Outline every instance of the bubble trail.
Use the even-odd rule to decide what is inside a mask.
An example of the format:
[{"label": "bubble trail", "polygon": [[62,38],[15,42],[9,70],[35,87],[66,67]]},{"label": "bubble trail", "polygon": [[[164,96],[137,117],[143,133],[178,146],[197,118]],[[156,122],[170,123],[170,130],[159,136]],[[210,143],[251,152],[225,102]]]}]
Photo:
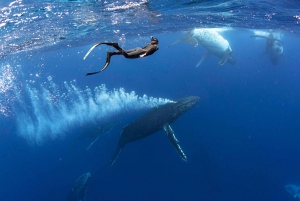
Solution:
[{"label": "bubble trail", "polygon": [[19,98],[20,105],[25,106],[15,111],[19,133],[23,137],[31,144],[41,145],[47,139],[55,139],[63,137],[68,130],[92,122],[99,122],[104,121],[108,118],[120,114],[125,111],[128,112],[151,108],[155,106],[164,104],[171,101],[167,99],[149,97],[146,95],[140,96],[136,95],[134,91],[127,93],[124,88],[116,89],[109,91],[104,84],[94,88],[94,90],[87,87],[83,90],[76,86],[76,81],[66,82],[60,87],[53,82],[51,77],[48,77],[48,81],[40,85],[35,83],[32,81],[27,81],[26,90],[26,96],[28,96],[28,100],[26,100],[26,105],[24,98]]},{"label": "bubble trail", "polygon": [[0,114],[5,115],[3,116],[8,116],[11,114],[10,111],[10,103],[14,101],[15,100],[15,96],[14,95],[16,91],[18,95],[19,89],[19,84],[17,83],[18,71],[9,64],[2,63],[2,65],[0,68]]}]

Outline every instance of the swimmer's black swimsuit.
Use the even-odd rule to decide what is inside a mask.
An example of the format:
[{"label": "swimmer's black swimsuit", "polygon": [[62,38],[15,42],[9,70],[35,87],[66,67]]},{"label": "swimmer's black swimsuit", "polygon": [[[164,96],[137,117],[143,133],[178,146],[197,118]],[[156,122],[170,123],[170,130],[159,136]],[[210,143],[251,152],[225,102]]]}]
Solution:
[{"label": "swimmer's black swimsuit", "polygon": [[136,58],[143,57],[151,55],[156,51],[159,49],[157,44],[151,44],[151,43],[142,48],[137,47],[137,48],[129,50],[124,50],[120,47],[119,47],[118,43],[114,42],[101,42],[96,44],[88,51],[89,52],[85,55],[84,60],[92,50],[96,47],[102,44],[105,44],[113,47],[117,49],[119,51],[111,52],[107,52],[107,56],[105,65],[103,67],[100,71],[88,73],[87,72],[86,76],[96,74],[103,71],[107,68],[110,63],[110,60],[111,56],[116,55],[122,55],[126,58]]}]

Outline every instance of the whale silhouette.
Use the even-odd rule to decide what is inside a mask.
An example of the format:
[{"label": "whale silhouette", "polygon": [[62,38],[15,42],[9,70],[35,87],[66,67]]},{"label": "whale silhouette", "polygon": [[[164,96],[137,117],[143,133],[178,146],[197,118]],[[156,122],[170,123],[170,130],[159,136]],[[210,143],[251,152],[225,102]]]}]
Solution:
[{"label": "whale silhouette", "polygon": [[286,185],[285,188],[294,198],[298,198],[296,197],[300,198],[300,186],[292,185]]},{"label": "whale silhouette", "polygon": [[283,54],[283,42],[280,40],[275,38],[273,34],[271,32],[268,36],[258,35],[253,35],[249,37],[259,38],[263,38],[266,39],[266,51],[261,55],[268,55],[269,58],[271,62],[274,66],[278,65],[279,62]]},{"label": "whale silhouette", "polygon": [[66,200],[67,201],[84,201],[85,199],[85,195],[87,187],[88,184],[91,177],[91,176],[90,172],[88,172],[82,175],[77,179],[73,185],[72,189],[70,191]]},{"label": "whale silhouette", "polygon": [[179,154],[181,158],[185,161],[187,160],[186,156],[180,146],[178,141],[175,136],[170,124],[176,120],[180,116],[191,108],[196,104],[197,104],[200,98],[196,96],[188,96],[190,97],[182,98],[175,102],[168,103],[164,105],[155,108],[151,111],[128,125],[124,127],[121,134],[118,142],[117,147],[110,161],[110,165],[113,165],[122,148],[127,144],[141,139],[151,135],[162,129],[166,132],[168,138],[171,143],[175,148]]}]

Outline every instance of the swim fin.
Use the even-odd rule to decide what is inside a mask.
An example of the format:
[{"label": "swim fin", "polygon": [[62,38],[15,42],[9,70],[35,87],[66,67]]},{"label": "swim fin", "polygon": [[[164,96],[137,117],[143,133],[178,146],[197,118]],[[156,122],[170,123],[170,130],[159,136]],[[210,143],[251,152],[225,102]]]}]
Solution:
[{"label": "swim fin", "polygon": [[105,70],[108,66],[110,62],[106,62],[104,66],[100,71],[88,73],[85,75],[87,76],[91,75],[96,74]]},{"label": "swim fin", "polygon": [[104,43],[102,42],[100,42],[92,46],[88,52],[86,54],[83,59],[84,61],[88,56],[93,50],[93,49],[102,44]]},{"label": "swim fin", "polygon": [[98,71],[96,72],[87,73],[86,76],[87,76],[99,73],[100,72],[102,71]]},{"label": "swim fin", "polygon": [[[113,54],[113,52],[107,52],[107,56],[105,65],[103,67],[100,71],[89,73],[86,74],[86,76],[87,76],[91,75],[96,74],[103,71],[107,68],[110,63],[110,58]],[[94,49],[97,45],[97,44],[93,46],[88,53],[92,51],[92,49]],[[103,44],[105,44],[104,42]]]},{"label": "swim fin", "polygon": [[101,72],[105,70],[108,66],[110,62],[106,62],[104,66],[100,71]]}]

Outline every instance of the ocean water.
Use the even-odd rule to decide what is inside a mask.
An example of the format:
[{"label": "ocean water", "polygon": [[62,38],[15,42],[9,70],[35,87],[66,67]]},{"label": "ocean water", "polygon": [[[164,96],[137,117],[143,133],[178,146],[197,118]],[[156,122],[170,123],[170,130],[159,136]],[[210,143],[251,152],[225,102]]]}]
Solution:
[{"label": "ocean water", "polygon": [[[65,200],[76,179],[82,174],[90,172],[91,176],[86,192],[85,200],[190,200],[221,201],[285,201],[299,199],[300,195],[288,193],[286,185],[300,186],[300,104],[299,38],[300,8],[298,1],[182,1],[142,0],[138,1],[62,0],[1,0],[0,5],[0,56],[1,60],[0,71],[0,201],[42,201]],[[180,117],[171,125],[178,140],[187,157],[187,162],[182,161],[162,131],[124,147],[114,165],[109,166],[110,159],[116,147],[122,128],[153,108],[187,96],[200,96],[200,102]],[[218,34],[228,41],[235,59],[235,64],[218,65],[221,59],[212,55],[196,67],[201,58],[207,51],[200,42],[197,47],[183,41],[170,45],[196,28],[209,30]],[[159,50],[149,57],[137,59],[127,59],[122,56],[113,56],[108,69],[96,75],[84,76],[89,72],[100,70],[104,64],[107,51],[113,51],[112,47],[100,45],[84,61],[83,57],[92,45],[101,41],[117,41],[125,50],[148,45],[151,35],[159,39]],[[91,139],[79,140],[80,136],[105,123],[115,121],[122,122],[101,137],[86,151]],[[278,56],[265,50],[272,34],[275,42],[284,52]],[[269,59],[274,55],[278,61],[274,63]]]}]

